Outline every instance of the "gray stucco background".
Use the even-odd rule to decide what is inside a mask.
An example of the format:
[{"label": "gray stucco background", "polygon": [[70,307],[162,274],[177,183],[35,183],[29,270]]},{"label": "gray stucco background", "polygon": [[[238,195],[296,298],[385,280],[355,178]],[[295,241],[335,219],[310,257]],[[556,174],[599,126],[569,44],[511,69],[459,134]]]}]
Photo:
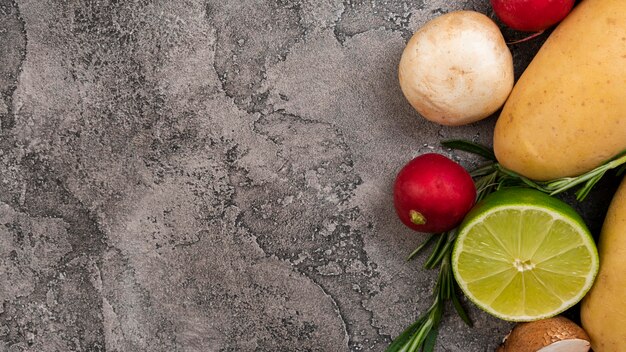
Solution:
[{"label": "gray stucco background", "polygon": [[[494,117],[466,127],[439,127],[420,118],[404,99],[397,83],[397,62],[412,31],[439,14],[458,9],[474,9],[493,17],[487,0],[196,0],[191,1],[109,0],[0,0],[0,351],[380,351],[431,303],[430,295],[436,273],[422,270],[423,257],[408,263],[404,259],[425,237],[402,226],[393,211],[391,186],[397,170],[415,155],[428,151],[441,151],[472,168],[478,160],[438,147],[443,138],[466,138],[490,145]],[[470,352],[493,351],[510,326],[468,306],[475,326],[469,329],[452,313],[443,321],[438,351]],[[518,75],[541,44],[539,40],[512,47]]]}]

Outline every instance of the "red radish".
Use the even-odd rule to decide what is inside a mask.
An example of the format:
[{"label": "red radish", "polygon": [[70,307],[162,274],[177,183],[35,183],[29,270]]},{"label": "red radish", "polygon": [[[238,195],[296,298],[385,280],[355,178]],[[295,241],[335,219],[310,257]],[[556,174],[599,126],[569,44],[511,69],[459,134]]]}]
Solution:
[{"label": "red radish", "polygon": [[564,19],[571,10],[574,4],[575,0],[491,0],[492,6],[496,14],[501,20],[505,24],[511,28],[522,31],[527,31],[531,32],[542,31],[554,25]]},{"label": "red radish", "polygon": [[438,233],[450,230],[457,226],[474,204],[476,196],[476,190],[473,180],[469,174],[462,166],[442,155],[434,153],[429,153],[416,157],[403,167],[397,176],[394,187],[394,203],[398,216],[405,225],[419,232]]}]

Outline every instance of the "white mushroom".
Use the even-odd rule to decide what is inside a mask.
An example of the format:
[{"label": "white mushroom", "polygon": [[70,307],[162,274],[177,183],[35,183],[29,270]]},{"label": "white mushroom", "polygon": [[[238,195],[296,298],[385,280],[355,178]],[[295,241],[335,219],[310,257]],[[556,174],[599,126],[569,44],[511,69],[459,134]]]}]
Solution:
[{"label": "white mushroom", "polygon": [[409,102],[423,117],[434,122],[445,125],[462,125],[477,121],[491,115],[503,105],[513,87],[514,77],[512,56],[497,25],[485,15],[472,11],[456,11],[438,17],[428,22],[412,36],[403,53],[399,66],[399,77],[401,89]]},{"label": "white mushroom", "polygon": [[497,352],[587,352],[590,348],[590,339],[583,329],[568,319],[560,316],[532,322],[517,324],[510,333],[504,340],[503,344],[498,348]]}]

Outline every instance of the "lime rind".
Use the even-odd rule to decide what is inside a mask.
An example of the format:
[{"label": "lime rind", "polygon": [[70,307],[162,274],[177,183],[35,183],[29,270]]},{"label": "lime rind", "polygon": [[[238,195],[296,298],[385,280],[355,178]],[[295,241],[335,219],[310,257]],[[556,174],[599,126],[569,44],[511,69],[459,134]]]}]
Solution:
[{"label": "lime rind", "polygon": [[[556,203],[535,205],[527,201],[517,201],[512,197],[511,204],[501,201],[496,205],[486,206],[470,213],[461,226],[452,255],[453,271],[459,285],[469,299],[483,310],[501,319],[511,321],[531,321],[551,317],[561,313],[579,302],[591,287],[598,271],[599,263],[597,249],[589,231],[579,215],[572,210],[562,209],[563,205]],[[566,258],[570,268],[575,270],[566,273],[558,271],[559,265],[556,269],[549,265],[551,260],[560,256],[544,257],[537,265],[537,270],[530,270],[514,276],[509,275],[502,281],[511,280],[502,290],[519,290],[518,302],[511,302],[511,297],[502,297],[501,303],[493,292],[491,298],[484,295],[476,296],[471,286],[477,284],[475,276],[468,284],[468,277],[458,265],[461,254],[472,255],[462,250],[470,229],[480,226],[486,227],[484,220],[503,210],[520,212],[518,218],[522,219],[528,212],[547,215],[551,218],[540,220],[547,226],[564,226],[563,231],[554,231],[558,238],[549,238],[544,234],[542,241],[536,244],[536,249],[533,243],[527,244],[517,238],[509,238],[509,244],[500,244],[493,258],[483,252],[483,264],[492,263],[494,271],[507,272],[501,264],[507,246],[513,246],[517,253],[507,253],[513,256],[531,252],[538,255],[545,255],[538,251],[545,247],[549,252],[555,249],[575,252],[571,258]],[[567,239],[568,243],[577,238],[574,245],[563,247],[561,235],[569,235]],[[490,282],[486,291],[496,291],[497,284]],[[569,299],[561,299],[562,291],[566,291]],[[488,273],[484,270],[479,274],[488,279]],[[535,309],[539,303],[547,308],[539,310]],[[559,275],[559,286],[552,285]],[[576,249],[582,249],[583,255],[576,253]],[[526,288],[525,281],[534,283]],[[577,237],[571,238],[572,232],[578,233]],[[469,240],[470,246],[477,246]],[[526,293],[526,289],[536,290]],[[492,245],[499,241],[491,240]],[[529,311],[525,305],[527,301],[528,305]],[[542,286],[543,290],[537,288]]]}]

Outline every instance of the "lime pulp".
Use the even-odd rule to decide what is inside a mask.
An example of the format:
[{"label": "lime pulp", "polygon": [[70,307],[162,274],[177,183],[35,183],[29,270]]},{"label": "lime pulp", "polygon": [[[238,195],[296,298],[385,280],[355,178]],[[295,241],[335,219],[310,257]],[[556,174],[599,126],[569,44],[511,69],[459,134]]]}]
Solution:
[{"label": "lime pulp", "polygon": [[511,189],[495,192],[476,205],[461,224],[452,257],[452,265],[456,280],[466,296],[482,309],[495,316],[508,321],[528,321],[542,319],[556,315],[575,305],[591,287],[598,270],[598,256],[595,244],[582,218],[566,203],[537,191],[528,189]]}]

